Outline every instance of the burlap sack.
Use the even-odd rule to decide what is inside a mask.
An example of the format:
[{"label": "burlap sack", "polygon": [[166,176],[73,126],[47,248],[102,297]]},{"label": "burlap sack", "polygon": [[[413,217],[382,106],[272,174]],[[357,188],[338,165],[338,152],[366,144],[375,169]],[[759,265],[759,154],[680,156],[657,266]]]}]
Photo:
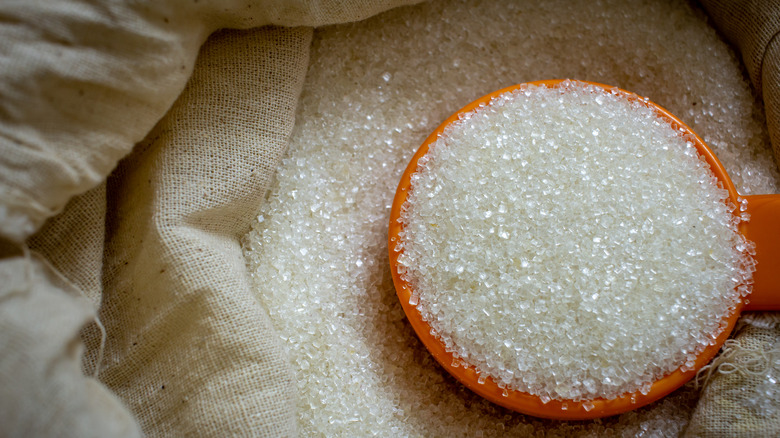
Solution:
[{"label": "burlap sack", "polygon": [[[265,28],[244,32],[220,32],[206,44],[186,88],[199,48],[211,31],[222,27],[250,28],[273,23],[291,26],[307,26],[359,19],[404,2],[172,1],[92,4],[86,1],[8,2],[1,5],[0,46],[0,236],[17,246],[4,243],[0,269],[0,423],[3,436],[266,435],[295,435],[294,396],[288,364],[264,312],[250,293],[239,240],[258,207],[292,127],[297,98],[306,69],[311,27]],[[78,330],[95,317],[97,307],[107,334],[105,344],[99,324],[84,329],[85,353]],[[104,185],[106,177],[125,154],[143,140]],[[24,240],[40,257],[17,250]]]},{"label": "burlap sack", "polygon": [[[780,339],[780,328],[776,314],[749,314],[741,319],[742,328],[736,330],[733,342],[712,364],[713,369],[686,432],[686,436],[708,437],[749,436],[757,437],[780,436],[780,390],[776,389],[780,375],[778,343]],[[776,162],[780,163],[780,37],[780,1],[754,0],[702,0],[701,2],[719,30],[740,52],[755,90],[763,96],[768,127],[773,146]]]},{"label": "burlap sack", "polygon": [[[213,36],[194,63],[200,47],[214,30],[225,27],[247,29],[265,25],[310,26],[357,20],[407,1],[175,0],[97,3],[84,0],[42,1],[20,0],[0,3],[0,235],[5,240],[0,247],[0,434],[10,436],[70,436],[295,435],[295,417],[290,371],[264,311],[251,296],[238,242],[255,212],[286,143],[306,66],[311,28],[267,28],[249,31],[224,31]],[[767,104],[768,121],[776,146],[780,57],[775,40],[762,30],[760,41],[769,46],[757,71]],[[726,10],[724,22],[731,23],[729,4],[713,2],[706,4],[718,24],[718,10]],[[137,146],[105,184],[107,176],[138,142]],[[760,51],[740,45],[751,58]]]},{"label": "burlap sack", "polygon": [[720,355],[711,365],[714,369],[714,375],[707,383],[696,409],[686,430],[686,436],[722,437],[729,436],[756,437],[777,436],[780,426],[780,361],[780,316],[767,314],[748,314],[741,319],[734,338],[728,341]]},{"label": "burlap sack", "polygon": [[763,96],[768,127],[776,160],[780,165],[780,38],[777,37],[780,32],[780,0],[700,0],[715,25],[727,40],[731,42],[740,53],[755,90]]}]

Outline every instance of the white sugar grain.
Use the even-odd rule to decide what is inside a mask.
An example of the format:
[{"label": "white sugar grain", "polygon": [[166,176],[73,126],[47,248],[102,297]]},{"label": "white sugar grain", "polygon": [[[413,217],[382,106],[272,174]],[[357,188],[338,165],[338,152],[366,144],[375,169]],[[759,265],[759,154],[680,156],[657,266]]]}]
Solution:
[{"label": "white sugar grain", "polygon": [[476,98],[504,86],[546,78],[577,78],[615,85],[650,97],[689,124],[717,152],[742,194],[776,192],[778,177],[769,150],[762,109],[752,96],[736,58],[701,15],[682,1],[562,1],[529,2],[493,1],[436,1],[394,10],[362,22],[319,29],[315,34],[310,65],[288,151],[257,222],[247,237],[246,253],[258,297],[285,343],[297,378],[299,427],[302,436],[636,436],[677,436],[686,424],[696,395],[686,388],[649,407],[604,420],[585,422],[548,422],[513,413],[485,401],[465,389],[435,364],[413,333],[396,298],[389,272],[386,241],[389,207],[400,175],[423,140],[449,114]]},{"label": "white sugar grain", "polygon": [[417,308],[449,350],[503,387],[539,395],[543,401],[613,398],[635,391],[645,393],[653,382],[679,368],[690,369],[701,350],[714,343],[741,296],[747,295],[754,265],[747,242],[738,231],[733,204],[691,142],[642,103],[588,84],[566,81],[557,87],[529,86],[503,94],[448,126],[417,165],[400,219],[404,227],[397,246],[399,270],[418,298]]}]

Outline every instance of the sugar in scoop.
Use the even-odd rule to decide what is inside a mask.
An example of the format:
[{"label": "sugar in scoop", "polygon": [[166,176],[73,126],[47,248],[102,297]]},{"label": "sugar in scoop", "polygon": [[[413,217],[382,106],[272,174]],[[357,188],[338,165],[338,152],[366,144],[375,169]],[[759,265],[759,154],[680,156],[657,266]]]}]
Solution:
[{"label": "sugar in scoop", "polygon": [[625,94],[585,83],[565,81],[554,87],[525,85],[497,97],[449,123],[416,164],[398,219],[401,229],[390,250],[397,252],[396,272],[412,291],[409,301],[458,365],[474,368],[481,384],[488,378],[501,388],[533,394],[544,404],[552,400],[581,402],[587,411],[593,399],[612,399],[630,393],[646,394],[654,382],[676,370],[692,369],[698,354],[715,343],[741,299],[748,294],[753,265],[750,243],[738,232],[739,211],[687,135],[669,124],[642,102],[625,98]]}]

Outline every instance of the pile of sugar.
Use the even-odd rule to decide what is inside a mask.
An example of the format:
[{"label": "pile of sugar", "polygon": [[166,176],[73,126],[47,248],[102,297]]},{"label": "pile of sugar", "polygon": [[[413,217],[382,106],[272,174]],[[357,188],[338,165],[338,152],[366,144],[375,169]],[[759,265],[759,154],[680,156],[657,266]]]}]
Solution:
[{"label": "pile of sugar", "polygon": [[685,388],[650,406],[612,418],[585,422],[550,422],[520,415],[487,402],[463,387],[438,366],[414,335],[398,302],[389,272],[386,241],[390,206],[400,175],[423,140],[449,114],[478,97],[507,85],[547,78],[573,77],[612,84],[650,97],[689,124],[716,152],[742,194],[776,192],[778,179],[764,129],[763,111],[753,98],[734,55],[698,11],[691,10],[687,2],[568,1],[525,2],[493,1],[432,2],[395,10],[362,22],[319,29],[315,33],[310,66],[288,152],[253,230],[247,236],[246,253],[259,301],[263,303],[286,346],[297,380],[299,426],[302,436],[638,436],[677,436],[686,424],[696,400],[695,391]]},{"label": "pile of sugar", "polygon": [[404,227],[397,246],[399,274],[412,285],[412,301],[449,351],[503,387],[539,395],[542,401],[611,398],[637,391],[646,394],[653,382],[680,367],[692,368],[697,354],[714,341],[741,296],[747,295],[753,266],[746,241],[738,231],[728,196],[690,141],[643,104],[587,84],[565,81],[557,88],[530,86],[502,95],[448,126],[417,165],[400,219]]}]

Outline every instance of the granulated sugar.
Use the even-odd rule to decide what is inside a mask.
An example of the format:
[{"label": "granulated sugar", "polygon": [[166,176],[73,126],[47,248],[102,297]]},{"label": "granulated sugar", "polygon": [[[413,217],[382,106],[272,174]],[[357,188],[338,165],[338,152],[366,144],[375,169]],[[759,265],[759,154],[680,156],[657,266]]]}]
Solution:
[{"label": "granulated sugar", "polygon": [[433,2],[396,10],[359,23],[325,28],[316,31],[310,66],[288,152],[258,219],[247,237],[246,253],[258,295],[288,348],[290,362],[297,374],[299,427],[303,436],[548,436],[677,436],[688,420],[696,394],[686,387],[647,407],[612,418],[585,422],[550,422],[523,416],[491,404],[463,387],[439,367],[416,338],[399,305],[390,276],[386,244],[389,207],[402,172],[421,143],[448,115],[480,96],[509,85],[547,78],[577,78],[615,85],[649,97],[688,123],[720,156],[741,194],[777,192],[777,177],[763,124],[763,112],[752,97],[735,57],[700,15],[682,2],[586,1],[530,2],[505,1]]},{"label": "granulated sugar", "polygon": [[728,196],[691,143],[644,104],[587,84],[567,81],[555,88],[531,86],[503,94],[448,126],[417,165],[400,219],[404,226],[397,246],[399,273],[410,283],[418,310],[450,351],[502,386],[538,395],[543,399],[576,400],[617,397],[629,392],[647,392],[653,382],[680,367],[692,367],[697,354],[714,342],[741,295],[747,295],[753,264],[728,203]]}]

